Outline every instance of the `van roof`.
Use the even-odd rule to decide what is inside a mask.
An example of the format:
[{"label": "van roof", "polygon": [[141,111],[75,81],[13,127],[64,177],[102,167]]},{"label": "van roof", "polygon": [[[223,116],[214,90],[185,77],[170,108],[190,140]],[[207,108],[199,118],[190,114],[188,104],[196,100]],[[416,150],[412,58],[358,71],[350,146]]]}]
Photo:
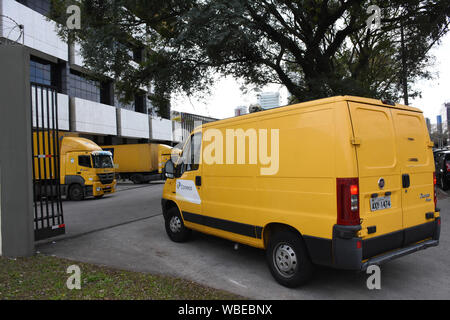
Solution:
[{"label": "van roof", "polygon": [[248,119],[265,115],[288,111],[299,108],[325,104],[333,102],[349,101],[381,106],[389,108],[393,108],[422,113],[420,109],[396,103],[395,105],[389,104],[380,100],[369,98],[360,97],[352,96],[335,96],[332,97],[314,100],[270,109],[258,112],[243,115],[235,117],[226,118],[221,120],[203,124],[202,127],[209,127],[218,125],[233,121],[238,120]]}]

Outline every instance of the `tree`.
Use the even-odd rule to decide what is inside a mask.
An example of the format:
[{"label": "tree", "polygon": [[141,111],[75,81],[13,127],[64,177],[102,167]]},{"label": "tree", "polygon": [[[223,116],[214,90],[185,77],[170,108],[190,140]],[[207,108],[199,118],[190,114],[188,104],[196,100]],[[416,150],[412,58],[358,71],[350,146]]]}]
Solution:
[{"label": "tree", "polygon": [[[402,80],[407,74],[409,94],[413,97],[421,93],[413,90],[412,84],[418,79],[432,76],[427,70],[432,60],[429,51],[449,29],[450,0],[433,1],[405,0],[386,1],[342,0],[156,0],[81,0],[82,30],[69,30],[63,25],[68,0],[54,0],[52,17],[61,23],[59,31],[62,37],[80,42],[87,67],[98,73],[113,75],[118,81],[118,87],[129,98],[130,92],[151,81],[155,86],[155,101],[166,101],[172,92],[182,91],[188,94],[208,90],[215,74],[231,75],[244,80],[247,85],[263,86],[268,83],[284,84],[297,102],[337,95],[349,94],[383,99],[398,100],[402,95]],[[129,68],[130,59],[129,47],[140,46],[146,49],[146,59],[136,68]],[[373,13],[365,11],[373,3],[381,8],[381,25],[379,29],[367,28],[367,20]],[[401,56],[400,29],[403,25],[406,53]]]}]

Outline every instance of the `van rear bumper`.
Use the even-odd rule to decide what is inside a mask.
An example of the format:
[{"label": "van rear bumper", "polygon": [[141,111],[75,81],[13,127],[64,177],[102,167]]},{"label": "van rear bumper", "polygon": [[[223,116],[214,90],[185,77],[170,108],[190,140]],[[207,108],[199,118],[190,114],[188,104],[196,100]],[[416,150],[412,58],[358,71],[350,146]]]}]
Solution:
[{"label": "van rear bumper", "polygon": [[438,217],[427,223],[388,234],[364,240],[356,236],[362,226],[347,226],[335,225],[333,229],[332,250],[331,266],[339,269],[356,270],[365,271],[369,265],[378,265],[420,250],[439,245],[440,229],[440,217]]},{"label": "van rear bumper", "polygon": [[389,252],[385,254],[374,257],[365,262],[361,266],[361,271],[365,271],[370,265],[381,265],[381,264],[403,256],[413,253],[417,251],[426,249],[430,247],[439,246],[439,240],[428,240],[418,243],[414,244],[410,246],[396,250],[392,252]]}]

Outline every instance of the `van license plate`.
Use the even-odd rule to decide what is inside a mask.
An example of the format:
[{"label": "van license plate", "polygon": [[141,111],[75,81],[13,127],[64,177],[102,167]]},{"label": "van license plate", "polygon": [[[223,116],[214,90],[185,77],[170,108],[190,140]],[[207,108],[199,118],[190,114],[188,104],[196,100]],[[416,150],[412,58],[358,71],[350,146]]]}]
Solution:
[{"label": "van license plate", "polygon": [[376,211],[380,210],[387,209],[391,208],[391,198],[390,196],[387,196],[383,197],[371,198],[370,201],[371,211]]}]

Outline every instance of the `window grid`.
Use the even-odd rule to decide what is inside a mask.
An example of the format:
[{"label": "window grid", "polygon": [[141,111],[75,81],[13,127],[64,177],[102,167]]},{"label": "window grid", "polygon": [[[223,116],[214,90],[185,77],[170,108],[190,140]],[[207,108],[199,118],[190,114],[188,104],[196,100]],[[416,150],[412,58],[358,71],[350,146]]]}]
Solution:
[{"label": "window grid", "polygon": [[49,14],[51,7],[51,0],[18,0],[16,1],[39,13],[45,16]]},{"label": "window grid", "polygon": [[40,84],[51,85],[51,63],[43,63],[31,60],[30,61],[30,80],[31,82],[35,82]]},{"label": "window grid", "polygon": [[71,70],[69,76],[69,95],[75,97],[92,101],[100,103],[101,96],[100,95],[100,83],[101,82],[87,79],[82,75],[75,72]]}]

